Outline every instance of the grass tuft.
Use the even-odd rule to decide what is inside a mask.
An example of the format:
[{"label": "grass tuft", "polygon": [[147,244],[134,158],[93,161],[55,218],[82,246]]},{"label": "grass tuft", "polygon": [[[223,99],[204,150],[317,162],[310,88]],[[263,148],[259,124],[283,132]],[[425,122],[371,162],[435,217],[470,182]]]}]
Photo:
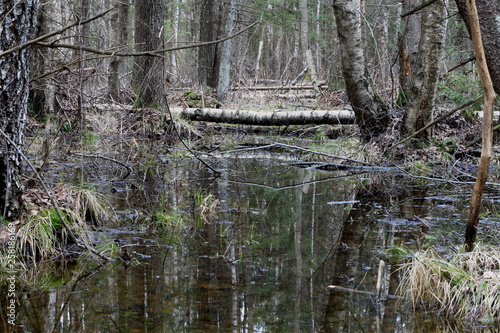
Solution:
[{"label": "grass tuft", "polygon": [[432,310],[438,310],[440,314],[466,320],[473,320],[489,322],[500,320],[500,249],[489,246],[477,245],[473,252],[457,253],[446,259],[439,256],[433,247],[415,254],[412,260],[403,266],[404,277],[400,289],[404,296],[412,300],[414,308],[420,305]]}]

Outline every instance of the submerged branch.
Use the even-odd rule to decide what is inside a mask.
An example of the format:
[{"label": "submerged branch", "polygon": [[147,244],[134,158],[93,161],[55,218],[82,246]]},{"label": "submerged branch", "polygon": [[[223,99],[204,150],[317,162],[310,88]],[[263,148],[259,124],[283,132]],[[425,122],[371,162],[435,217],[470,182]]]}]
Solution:
[{"label": "submerged branch", "polygon": [[128,172],[127,173],[121,180],[123,180],[127,178],[133,170],[130,166],[125,163],[109,157],[101,155],[89,154],[80,153],[80,152],[71,151],[68,153],[83,157],[94,158],[98,158],[110,161],[120,165],[126,168]]}]

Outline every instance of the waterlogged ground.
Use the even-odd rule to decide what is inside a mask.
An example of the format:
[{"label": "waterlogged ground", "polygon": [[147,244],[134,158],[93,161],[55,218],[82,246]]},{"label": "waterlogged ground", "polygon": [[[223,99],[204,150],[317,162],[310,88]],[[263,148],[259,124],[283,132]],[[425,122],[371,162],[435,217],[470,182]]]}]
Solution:
[{"label": "waterlogged ground", "polygon": [[[379,303],[371,295],[327,288],[332,285],[370,293],[375,291],[380,260],[384,260],[382,294],[396,295],[401,272],[397,270],[391,248],[404,247],[415,250],[433,245],[446,254],[461,244],[471,187],[433,180],[412,178],[399,171],[365,172],[311,170],[290,166],[291,162],[304,161],[311,157],[292,150],[243,150],[223,155],[201,155],[221,176],[216,178],[214,172],[194,159],[186,159],[183,151],[170,150],[156,143],[142,144],[131,141],[84,154],[105,156],[127,163],[134,171],[124,179],[129,170],[110,160],[72,154],[69,163],[63,155],[54,159],[46,177],[51,183],[60,181],[82,183],[104,194],[120,216],[120,222],[110,228],[102,227],[98,229],[134,258],[131,264],[116,263],[90,268],[70,262],[40,264],[36,270],[19,276],[17,326],[13,331],[6,321],[6,305],[2,297],[0,330],[24,332],[461,332],[494,332],[495,327],[474,323],[459,323],[445,320],[435,313],[417,312],[395,300],[383,297]],[[498,244],[499,217],[495,208],[499,198],[493,187],[486,201],[479,239]],[[148,216],[154,214],[166,217],[163,230],[178,230],[161,233]]]}]

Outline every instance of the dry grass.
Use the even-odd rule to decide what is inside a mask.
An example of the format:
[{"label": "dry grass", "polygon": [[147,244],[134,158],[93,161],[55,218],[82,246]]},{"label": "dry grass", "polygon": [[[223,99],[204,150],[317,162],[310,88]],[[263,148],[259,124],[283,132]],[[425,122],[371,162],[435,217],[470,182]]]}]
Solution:
[{"label": "dry grass", "polygon": [[420,304],[429,309],[437,309],[440,314],[462,319],[469,319],[481,321],[494,321],[500,319],[500,249],[489,246],[477,245],[474,251],[467,253],[458,253],[447,259],[442,258],[436,254],[435,250],[431,249],[415,254],[414,259],[403,267],[405,277],[400,288],[404,295],[413,301],[414,308]]},{"label": "dry grass", "polygon": [[90,247],[91,239],[88,223],[100,226],[106,224],[110,218],[110,211],[106,200],[100,195],[92,191],[64,185],[60,185],[52,190],[52,196],[59,207],[59,211],[64,221],[62,222],[59,215],[44,191],[33,189],[23,195],[27,213],[20,220],[18,229],[16,233],[16,246],[20,263],[24,261],[36,264],[43,261],[52,259],[64,253],[71,239],[68,233],[68,227],[80,243]]}]

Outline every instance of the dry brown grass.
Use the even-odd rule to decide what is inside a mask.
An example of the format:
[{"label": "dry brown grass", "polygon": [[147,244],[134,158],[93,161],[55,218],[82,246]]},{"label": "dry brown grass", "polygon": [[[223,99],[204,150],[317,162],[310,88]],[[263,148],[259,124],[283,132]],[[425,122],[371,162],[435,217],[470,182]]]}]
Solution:
[{"label": "dry brown grass", "polygon": [[440,314],[462,319],[469,319],[481,321],[495,321],[500,319],[500,249],[489,246],[477,245],[473,252],[455,254],[448,259],[442,258],[432,249],[417,253],[410,262],[404,265],[404,278],[400,289],[405,296],[412,300],[414,307],[421,305],[429,309],[437,309]]}]

